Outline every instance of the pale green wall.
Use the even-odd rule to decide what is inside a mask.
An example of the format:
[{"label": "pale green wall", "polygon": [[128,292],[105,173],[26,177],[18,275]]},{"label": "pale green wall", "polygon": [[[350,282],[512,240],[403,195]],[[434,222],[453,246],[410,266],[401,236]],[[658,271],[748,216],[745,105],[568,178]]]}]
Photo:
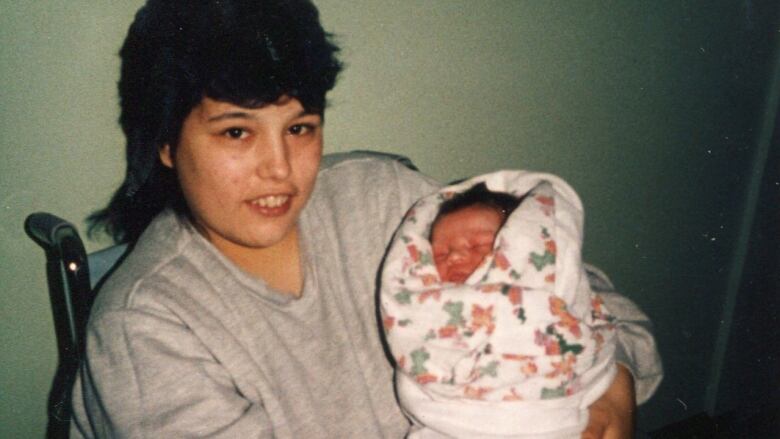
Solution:
[{"label": "pale green wall", "polygon": [[[45,430],[46,398],[56,364],[55,342],[43,267],[43,253],[21,230],[26,214],[39,210],[55,212],[81,225],[85,214],[108,198],[107,188],[120,182],[122,138],[116,123],[116,80],[119,62],[116,54],[130,19],[140,3],[123,1],[101,2],[79,0],[22,2],[0,0],[0,234],[0,277],[3,287],[0,300],[0,437],[15,438],[42,437]],[[100,244],[90,244],[93,250]]]},{"label": "pale green wall", "polygon": [[[326,28],[338,35],[347,67],[331,99],[326,136],[327,150],[376,149],[407,154],[430,175],[446,180],[507,167],[520,167],[559,173],[579,190],[587,210],[586,257],[606,269],[621,289],[653,317],[668,373],[666,384],[642,415],[651,426],[703,411],[705,388],[740,214],[741,198],[755,145],[753,130],[760,119],[769,57],[759,51],[771,44],[757,40],[766,33],[766,11],[746,10],[730,1],[609,2],[428,0],[424,1],[320,0],[319,5]],[[26,2],[0,1],[0,278],[5,287],[0,297],[0,437],[40,437],[44,432],[46,395],[57,359],[44,278],[42,253],[22,232],[23,217],[36,210],[49,210],[83,226],[83,217],[106,201],[122,174],[122,136],[116,125],[117,49],[139,1],[88,2],[83,0]],[[88,244],[89,249],[101,248],[106,242]]]}]

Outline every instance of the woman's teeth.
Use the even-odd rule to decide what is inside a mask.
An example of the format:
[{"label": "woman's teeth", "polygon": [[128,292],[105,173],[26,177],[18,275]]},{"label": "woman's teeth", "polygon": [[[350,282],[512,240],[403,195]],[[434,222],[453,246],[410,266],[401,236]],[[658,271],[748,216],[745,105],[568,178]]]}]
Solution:
[{"label": "woman's teeth", "polygon": [[261,207],[265,207],[272,208],[278,207],[286,203],[289,198],[289,195],[277,195],[275,196],[270,196],[256,199],[251,203]]}]

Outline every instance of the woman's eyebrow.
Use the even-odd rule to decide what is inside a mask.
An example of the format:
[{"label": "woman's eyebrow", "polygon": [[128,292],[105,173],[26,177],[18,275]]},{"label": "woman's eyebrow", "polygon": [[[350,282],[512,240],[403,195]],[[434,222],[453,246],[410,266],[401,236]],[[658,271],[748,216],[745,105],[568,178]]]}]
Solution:
[{"label": "woman's eyebrow", "polygon": [[[236,118],[241,119],[252,119],[255,117],[250,113],[242,111],[233,111],[224,113],[209,117],[207,120],[209,122],[214,122],[228,119],[232,119]],[[306,116],[319,116],[319,114],[311,111],[306,111],[305,109],[292,116],[293,120],[294,119]]]},{"label": "woman's eyebrow", "polygon": [[306,117],[307,116],[321,117],[321,114],[317,112],[313,111],[308,111],[304,109],[299,113],[294,118]]},{"label": "woman's eyebrow", "polygon": [[216,115],[208,118],[207,121],[210,122],[221,121],[221,120],[238,118],[241,119],[250,119],[253,117],[249,113],[240,111],[236,111],[232,112],[228,112]]}]

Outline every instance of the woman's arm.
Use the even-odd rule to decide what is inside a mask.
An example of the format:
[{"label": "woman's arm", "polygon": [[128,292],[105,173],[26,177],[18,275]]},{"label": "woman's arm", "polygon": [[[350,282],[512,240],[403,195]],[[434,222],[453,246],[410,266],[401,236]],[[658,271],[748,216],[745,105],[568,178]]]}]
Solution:
[{"label": "woman's arm", "polygon": [[587,428],[582,435],[582,439],[629,439],[633,437],[636,407],[633,378],[627,368],[618,363],[618,371],[612,384],[604,394],[589,407],[589,420]]}]

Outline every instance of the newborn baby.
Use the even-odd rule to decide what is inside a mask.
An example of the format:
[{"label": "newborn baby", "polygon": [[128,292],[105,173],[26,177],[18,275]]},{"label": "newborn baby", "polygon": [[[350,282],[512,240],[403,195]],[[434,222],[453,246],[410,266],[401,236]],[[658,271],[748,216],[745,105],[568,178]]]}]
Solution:
[{"label": "newborn baby", "polygon": [[507,218],[520,202],[520,199],[506,193],[489,191],[484,183],[479,183],[462,194],[458,194],[443,203],[431,227],[431,244],[434,262],[442,282],[463,283],[492,251],[496,235]]},{"label": "newborn baby", "polygon": [[401,405],[414,424],[410,437],[419,438],[461,437],[578,438],[587,423],[587,407],[605,391],[614,377],[614,325],[598,297],[590,289],[580,258],[582,238],[582,206],[575,192],[556,176],[519,171],[504,171],[482,176],[446,188],[421,200],[410,210],[393,239],[382,273],[380,305],[387,341],[396,363],[396,385]]}]

